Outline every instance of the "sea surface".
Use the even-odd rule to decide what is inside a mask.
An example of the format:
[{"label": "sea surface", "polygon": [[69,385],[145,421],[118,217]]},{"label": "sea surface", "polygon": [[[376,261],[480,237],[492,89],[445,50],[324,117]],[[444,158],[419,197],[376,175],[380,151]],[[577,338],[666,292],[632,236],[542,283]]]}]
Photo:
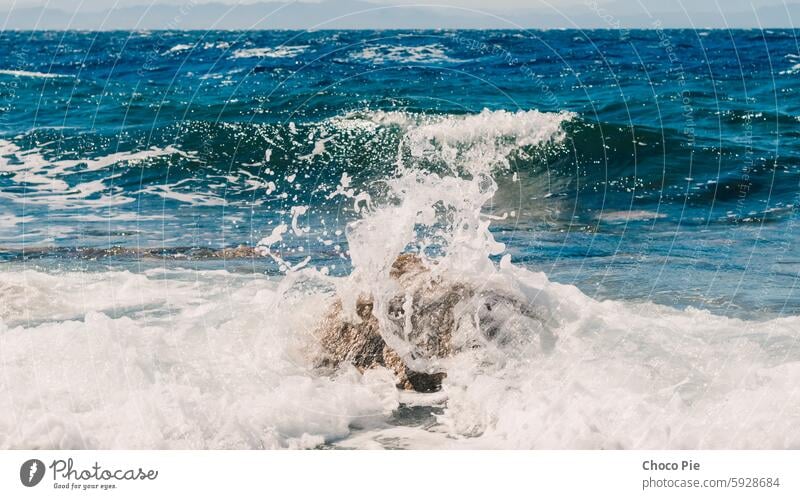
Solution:
[{"label": "sea surface", "polygon": [[[0,448],[800,448],[800,225],[800,41],[795,30],[518,31],[0,32]],[[478,345],[436,363],[448,373],[441,391],[430,395],[398,391],[388,370],[315,369],[316,326],[334,301],[362,294],[388,301],[393,286],[387,270],[402,252],[415,252],[439,275],[525,300],[541,320],[509,316],[500,341],[483,337],[472,303],[459,309],[457,335]]]}]

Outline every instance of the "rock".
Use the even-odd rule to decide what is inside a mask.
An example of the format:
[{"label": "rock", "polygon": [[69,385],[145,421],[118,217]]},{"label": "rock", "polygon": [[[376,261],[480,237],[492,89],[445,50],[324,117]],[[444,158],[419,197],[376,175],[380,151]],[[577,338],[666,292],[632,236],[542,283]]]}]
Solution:
[{"label": "rock", "polygon": [[[433,276],[416,255],[401,254],[390,269],[390,277],[396,280],[404,293],[392,298],[388,305],[388,321],[383,323],[393,330],[383,332],[401,337],[413,347],[411,357],[432,360],[450,358],[456,351],[453,342],[453,334],[458,326],[457,306],[465,302],[480,307],[476,314],[464,314],[470,321],[477,314],[484,337],[493,339],[502,328],[509,311],[535,318],[533,311],[513,297],[478,289],[465,283],[446,280]],[[420,372],[412,370],[398,353],[387,345],[378,320],[373,313],[374,304],[372,296],[362,296],[357,299],[356,311],[359,321],[348,320],[343,313],[341,301],[337,300],[318,326],[316,334],[322,348],[322,353],[315,364],[321,368],[337,368],[343,363],[350,363],[362,372],[380,366],[390,369],[395,375],[398,388],[423,392],[439,391],[446,372]],[[409,299],[411,312],[410,318],[405,317]]]}]

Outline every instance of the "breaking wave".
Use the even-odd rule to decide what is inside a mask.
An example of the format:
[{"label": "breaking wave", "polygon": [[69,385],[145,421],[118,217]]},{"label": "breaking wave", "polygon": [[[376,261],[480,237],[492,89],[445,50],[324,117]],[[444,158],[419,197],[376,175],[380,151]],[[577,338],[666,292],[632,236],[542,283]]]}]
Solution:
[{"label": "breaking wave", "polygon": [[[800,446],[800,405],[792,382],[800,375],[796,316],[756,322],[730,318],[691,308],[681,310],[653,304],[595,300],[573,286],[560,284],[517,263],[491,230],[499,215],[490,212],[500,179],[515,178],[514,159],[560,146],[575,115],[568,113],[485,111],[476,114],[433,116],[412,113],[357,112],[328,121],[335,132],[393,130],[398,134],[389,172],[367,183],[355,184],[355,171],[341,173],[320,188],[326,201],[349,213],[343,228],[310,228],[308,205],[296,199],[247,258],[275,259],[283,274],[273,277],[231,270],[194,270],[156,266],[138,273],[116,269],[64,272],[11,268],[0,273],[0,337],[4,375],[0,381],[0,447],[93,448],[307,448],[311,447],[635,448],[788,448]],[[448,373],[439,392],[427,395],[397,391],[391,372],[381,367],[363,372],[347,366],[326,374],[314,367],[315,326],[336,299],[351,316],[359,295],[372,295],[379,321],[389,321],[387,303],[399,292],[389,273],[398,254],[418,254],[433,275],[526,302],[536,319],[508,310],[499,336],[489,338],[475,319],[480,302],[466,301],[455,311],[453,341],[471,346],[443,359],[418,359],[408,338],[384,330],[385,340],[419,370],[434,362]],[[344,276],[300,250],[313,237],[332,237],[333,230],[343,230],[350,269]],[[74,164],[40,164],[34,151],[21,151],[4,142],[5,169],[35,180],[54,168],[65,175]],[[330,144],[322,134],[311,137],[313,146],[301,163],[324,157]],[[28,182],[49,192],[60,187],[49,182]],[[658,215],[642,211],[631,217],[648,220]],[[145,155],[187,153],[160,149]],[[98,158],[93,165],[100,169],[112,159]],[[630,219],[610,212],[606,220]],[[294,185],[298,172],[284,172]]]}]

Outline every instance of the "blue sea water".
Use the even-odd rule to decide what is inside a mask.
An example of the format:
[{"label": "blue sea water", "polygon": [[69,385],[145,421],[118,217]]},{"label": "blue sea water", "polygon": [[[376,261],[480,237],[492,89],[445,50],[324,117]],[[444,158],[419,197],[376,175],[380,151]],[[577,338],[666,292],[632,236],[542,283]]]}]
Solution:
[{"label": "blue sea water", "polygon": [[[551,281],[576,286],[586,297],[618,303],[667,305],[691,324],[726,316],[750,321],[791,320],[800,313],[800,227],[797,222],[800,191],[800,42],[794,30],[470,31],[2,32],[0,38],[0,257],[10,298],[0,316],[10,327],[69,320],[111,322],[125,316],[142,318],[149,308],[141,303],[88,306],[103,312],[102,320],[60,302],[55,312],[30,312],[37,293],[26,291],[18,272],[30,272],[43,301],[58,282],[75,282],[55,297],[102,285],[104,274],[119,286],[157,271],[182,274],[165,287],[193,281],[179,272],[192,271],[229,289],[240,289],[239,278],[283,276],[295,264],[343,277],[354,270],[348,224],[371,216],[369,206],[398,202],[384,185],[401,163],[435,175],[482,179],[466,165],[486,160],[497,189],[480,209],[495,240],[506,246],[490,256],[497,265],[505,254],[520,268],[544,272]],[[675,441],[645,432],[638,441],[612,440],[597,421],[602,437],[570,440],[524,440],[521,446],[738,446],[739,442],[685,434]],[[43,446],[196,445],[248,447],[321,444],[317,439],[201,441],[82,439],[67,430],[58,442],[44,441]],[[799,358],[792,336],[775,335],[760,343],[770,361],[749,360],[770,367]],[[703,384],[690,373],[703,352],[681,364],[690,374],[674,379],[676,393]],[[441,225],[430,227],[424,250],[433,256],[448,250],[436,243]],[[384,219],[380,226],[388,242],[400,229]],[[778,447],[797,445],[797,434],[766,445]],[[270,252],[221,251],[261,244]],[[321,431],[328,445],[348,431]],[[535,136],[555,122],[559,138]],[[750,334],[725,324],[736,341]],[[32,440],[8,438],[6,447]],[[706,392],[690,400],[714,398]]]},{"label": "blue sea water", "polygon": [[[502,182],[493,207],[516,215],[492,226],[516,259],[593,294],[698,306],[736,313],[762,309],[774,314],[797,313],[799,304],[794,288],[799,268],[795,225],[799,175],[800,107],[796,92],[800,48],[793,31],[563,31],[121,32],[7,32],[0,35],[0,97],[3,109],[0,130],[6,146],[0,177],[4,223],[0,228],[3,260],[55,255],[74,248],[214,248],[255,244],[298,198],[311,205],[308,223],[341,226],[348,216],[324,196],[345,170],[362,186],[384,175],[393,163],[398,137],[390,129],[370,134],[337,133],[328,120],[353,114],[381,111],[463,115],[488,110],[570,111],[578,115],[567,127],[567,141],[561,150],[513,161],[525,182]],[[317,262],[335,263],[345,272],[348,260],[310,242],[303,249]],[[75,161],[69,168],[16,167],[31,150],[44,162]],[[303,161],[324,134],[331,136],[324,153]],[[122,153],[97,169],[84,162]],[[139,160],[127,160],[123,154],[161,151]],[[266,150],[272,150],[268,169],[263,164]],[[262,186],[274,180],[274,193]]]}]

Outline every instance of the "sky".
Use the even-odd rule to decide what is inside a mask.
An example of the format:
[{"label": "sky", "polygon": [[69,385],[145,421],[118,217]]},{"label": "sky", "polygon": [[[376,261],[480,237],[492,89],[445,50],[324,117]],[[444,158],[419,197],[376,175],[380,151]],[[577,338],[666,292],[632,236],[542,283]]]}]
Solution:
[{"label": "sky", "polygon": [[[489,3],[492,9],[511,9],[541,7],[571,7],[588,3],[593,0],[492,0],[488,2],[484,0],[367,0],[371,3],[387,5],[438,5],[487,10]],[[716,11],[718,4],[723,10],[736,9],[749,9],[750,5],[757,7],[796,3],[788,0],[739,0],[596,0],[599,5],[615,4],[635,9],[643,5],[649,8],[671,6],[677,9],[685,8],[689,11]],[[179,5],[187,2],[185,0],[0,0],[0,7],[8,11],[12,6],[21,7],[41,6],[45,5],[72,11],[80,5],[90,6],[94,9],[115,5],[121,7],[144,5]],[[197,3],[248,4],[259,3],[260,0],[193,0]],[[317,3],[322,0],[301,0],[305,3]]]},{"label": "sky", "polygon": [[[161,29],[161,20],[174,18],[178,9],[193,5],[188,14],[181,14],[182,26],[188,29],[203,29],[213,25],[225,29],[254,28],[258,29],[281,28],[302,29],[339,18],[344,20],[325,26],[331,28],[513,28],[515,23],[527,28],[569,28],[650,27],[656,18],[666,27],[792,27],[800,24],[800,0],[306,0],[291,3],[291,8],[281,9],[283,17],[261,15],[273,8],[279,0],[0,0],[0,20],[10,29],[98,29],[126,29],[131,19],[138,21],[137,26],[149,29]],[[375,6],[388,6],[405,5],[404,9],[392,9],[354,15]],[[225,16],[225,25],[214,24],[231,5],[236,5],[237,12]],[[263,19],[261,24],[253,25],[251,19]],[[113,16],[102,15],[111,9]],[[478,15],[470,10],[487,13]],[[72,16],[64,16],[64,10]]]}]

